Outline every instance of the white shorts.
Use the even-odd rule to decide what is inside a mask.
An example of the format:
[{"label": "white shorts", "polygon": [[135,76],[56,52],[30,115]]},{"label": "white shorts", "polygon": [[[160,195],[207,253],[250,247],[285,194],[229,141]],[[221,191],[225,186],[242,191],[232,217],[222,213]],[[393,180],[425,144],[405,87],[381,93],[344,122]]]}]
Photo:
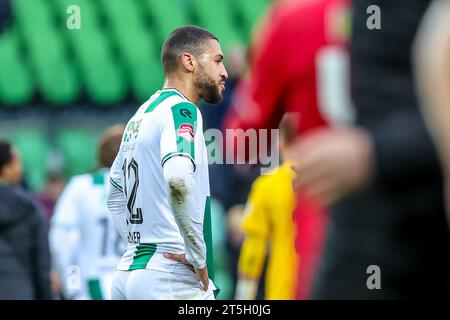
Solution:
[{"label": "white shorts", "polygon": [[180,274],[149,269],[139,269],[131,271],[116,271],[112,283],[112,299],[115,300],[214,300],[214,285],[210,279],[209,283],[208,290],[205,292],[195,273],[185,274]]}]

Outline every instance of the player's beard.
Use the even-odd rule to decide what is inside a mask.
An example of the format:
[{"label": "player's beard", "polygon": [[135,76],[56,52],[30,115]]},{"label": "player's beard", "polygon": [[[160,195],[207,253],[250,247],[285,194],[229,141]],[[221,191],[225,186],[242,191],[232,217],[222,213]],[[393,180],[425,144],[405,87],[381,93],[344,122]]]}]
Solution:
[{"label": "player's beard", "polygon": [[206,73],[203,67],[199,65],[199,68],[194,72],[195,80],[194,86],[198,89],[200,98],[206,102],[212,104],[217,104],[221,101],[223,97],[219,90],[219,86],[217,82],[211,77]]}]

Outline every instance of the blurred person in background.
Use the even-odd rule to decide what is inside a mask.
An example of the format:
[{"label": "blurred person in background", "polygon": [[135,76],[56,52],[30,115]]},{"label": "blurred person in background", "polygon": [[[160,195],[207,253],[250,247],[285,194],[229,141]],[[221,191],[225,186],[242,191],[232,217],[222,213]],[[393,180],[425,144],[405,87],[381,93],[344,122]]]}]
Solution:
[{"label": "blurred person in background", "polygon": [[67,299],[85,300],[86,299],[99,300],[111,298],[111,283],[115,268],[125,248],[125,244],[114,226],[106,206],[107,192],[109,177],[109,170],[119,149],[124,129],[124,125],[115,125],[105,130],[99,142],[97,153],[101,168],[95,172],[72,177],[58,200],[49,232],[54,268],[58,276],[63,296]]},{"label": "blurred person in background", "polygon": [[446,193],[447,219],[450,226],[450,128],[449,124],[450,118],[450,2],[443,0],[436,0],[429,8],[417,36],[414,53],[416,69],[416,76],[422,100],[421,107],[431,131],[441,156],[441,163],[446,179],[445,183]]},{"label": "blurred person in background", "polygon": [[357,111],[357,125],[321,130],[302,139],[297,146],[299,167],[299,186],[305,189],[307,193],[331,204],[331,218],[325,246],[313,291],[313,299],[381,299],[450,297],[450,239],[444,211],[442,174],[436,152],[419,111],[411,65],[411,49],[414,36],[430,1],[419,0],[377,1],[381,14],[381,30],[369,29],[367,23],[367,9],[373,3],[368,0],[353,1],[351,49],[352,73],[352,94]]},{"label": "blurred person in background", "polygon": [[56,203],[62,192],[65,186],[65,181],[63,176],[55,173],[56,174],[50,174],[44,187],[44,190],[36,195],[36,199],[42,209],[46,221],[49,228],[52,216],[53,216]]},{"label": "blurred person in background", "polygon": [[297,266],[298,259],[295,247],[295,226],[294,222],[295,196],[292,184],[295,174],[291,168],[291,158],[286,147],[292,142],[295,134],[291,121],[297,119],[285,114],[280,124],[280,143],[279,147],[282,163],[279,167],[269,174],[258,177],[253,184],[246,206],[242,227],[246,237],[242,246],[239,261],[239,276],[236,293],[236,299],[255,300],[257,292],[258,284],[268,252],[269,259],[266,274],[264,298],[268,300],[290,300],[295,299],[296,290]]},{"label": "blurred person in background", "polygon": [[[64,189],[65,185],[65,181],[63,176],[55,173],[56,174],[50,174],[42,192],[40,192],[34,195],[36,202],[40,208],[46,225],[47,232],[49,231],[51,219],[54,213],[56,203],[61,194]],[[61,286],[57,272],[53,269],[50,276],[51,280],[52,293],[54,298],[58,299],[62,298]]]},{"label": "blurred person in background", "polygon": [[46,229],[42,215],[29,194],[19,187],[22,176],[22,164],[17,150],[7,141],[0,140],[0,299],[51,299],[50,278],[50,257]]},{"label": "blurred person in background", "polygon": [[[277,129],[284,112],[291,112],[299,115],[298,125],[294,136],[304,136],[330,124],[350,121],[352,113],[346,95],[348,80],[348,57],[346,49],[346,42],[348,38],[348,0],[316,0],[310,1],[294,0],[275,2],[260,28],[260,34],[256,36],[249,53],[251,62],[248,75],[237,85],[232,107],[225,121],[225,128],[234,129]],[[299,189],[295,213],[296,233],[296,246],[300,259],[298,275],[298,287],[297,298],[304,299],[309,297],[311,284],[323,242],[327,219],[323,206],[315,198],[307,196]]]}]

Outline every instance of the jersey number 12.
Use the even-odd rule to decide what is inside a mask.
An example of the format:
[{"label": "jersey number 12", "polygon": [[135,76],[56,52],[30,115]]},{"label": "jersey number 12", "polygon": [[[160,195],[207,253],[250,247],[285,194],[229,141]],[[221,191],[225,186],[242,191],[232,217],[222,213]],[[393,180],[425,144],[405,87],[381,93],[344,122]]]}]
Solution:
[{"label": "jersey number 12", "polygon": [[[129,214],[129,220],[128,218],[129,223],[134,224],[143,224],[143,216],[141,208],[135,208],[136,198],[139,185],[139,176],[138,163],[133,159],[127,164],[127,160],[125,159],[122,169],[124,176],[124,191],[127,201],[127,206]],[[133,170],[133,174],[134,182],[131,188],[131,192],[129,194],[127,189],[128,183],[130,179],[131,173]]]}]

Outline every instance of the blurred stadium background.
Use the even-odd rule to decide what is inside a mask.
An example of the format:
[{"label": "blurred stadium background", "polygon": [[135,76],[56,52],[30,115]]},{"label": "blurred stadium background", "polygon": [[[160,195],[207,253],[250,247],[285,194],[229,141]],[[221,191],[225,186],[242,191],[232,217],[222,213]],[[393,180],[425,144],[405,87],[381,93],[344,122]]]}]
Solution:
[{"label": "blurred stadium background", "polygon": [[[85,172],[96,167],[95,142],[100,131],[110,124],[127,120],[132,111],[163,85],[163,75],[160,60],[160,53],[163,40],[177,25],[192,24],[203,26],[219,36],[225,55],[236,47],[243,48],[250,38],[252,27],[269,5],[269,0],[240,1],[174,0],[163,1],[153,0],[104,0],[99,1],[81,0],[11,0],[13,20],[0,37],[0,102],[1,121],[0,135],[11,138],[21,151],[30,188],[37,191],[43,189],[49,172],[63,170],[66,177]],[[70,15],[66,11],[70,5],[78,5],[81,10],[81,30],[69,30],[65,23]]]},{"label": "blurred stadium background", "polygon": [[[427,136],[419,109],[410,58],[414,33],[429,4],[441,0],[376,0],[387,14],[383,18],[383,30],[369,30],[366,22],[370,0],[333,1],[336,16],[329,15],[324,1],[303,1],[318,4],[310,11],[299,12],[303,18],[312,12],[318,17],[326,16],[324,26],[319,22],[301,34],[301,41],[289,41],[294,35],[285,31],[283,40],[273,32],[264,34],[274,23],[277,4],[298,3],[302,0],[0,0],[0,138],[8,138],[19,150],[25,169],[23,185],[46,207],[46,218],[50,219],[55,202],[64,186],[72,176],[97,170],[97,142],[104,129],[114,124],[125,123],[140,105],[163,84],[163,72],[160,61],[160,52],[164,39],[176,27],[188,24],[202,26],[218,36],[225,55],[225,63],[229,76],[223,102],[215,108],[200,104],[206,128],[223,128],[229,114],[232,120],[240,119],[229,107],[245,105],[238,99],[258,90],[260,112],[259,119],[226,124],[237,127],[274,128],[272,118],[279,122],[282,112],[305,112],[301,128],[295,133],[313,136],[316,128],[333,127],[335,120],[349,120],[345,113],[353,107],[349,97],[350,89],[356,108],[356,124],[378,143],[372,150],[376,177],[361,194],[350,188],[343,193],[350,196],[343,205],[330,206],[331,215],[314,202],[301,201],[292,217],[303,217],[296,220],[296,249],[307,253],[300,257],[300,272],[306,281],[291,280],[308,289],[317,268],[318,257],[325,234],[329,236],[328,249],[324,254],[322,275],[332,286],[321,283],[324,290],[318,297],[372,298],[414,297],[418,294],[448,296],[449,276],[448,234],[443,215],[441,171],[431,141]],[[244,207],[253,182],[260,173],[258,167],[211,165],[212,222],[217,284],[222,290],[219,299],[233,299],[235,295],[240,250],[245,236],[241,228]],[[354,151],[357,158],[363,148],[353,140],[347,141],[330,129],[327,142],[314,148],[331,150],[333,158],[353,177],[354,167],[345,166],[347,151]],[[367,292],[366,262],[375,260],[383,262],[395,291]],[[256,72],[258,87],[250,90],[248,66],[255,54],[254,49],[265,53]],[[285,58],[284,52],[270,55],[285,43],[289,43],[284,68],[299,73],[284,83],[276,62]],[[67,23],[74,11],[67,10],[72,5],[79,6],[81,15],[81,29],[69,29]],[[328,45],[328,37],[345,46],[319,57],[319,50]],[[346,6],[344,15],[338,10],[341,3],[350,4],[358,19],[351,21]],[[261,278],[257,299],[264,298],[264,277]],[[274,42],[261,49],[260,34]],[[324,226],[329,217],[335,229],[327,234]],[[310,295],[297,288],[296,298],[302,299]],[[333,104],[327,116],[322,104]],[[350,80],[349,52],[354,62]],[[416,287],[409,283],[410,279],[420,279]],[[247,102],[245,111],[252,110],[252,104]],[[290,13],[287,6],[281,11]],[[298,48],[307,47],[306,53]]]},{"label": "blurred stadium background", "polygon": [[[19,149],[24,167],[24,185],[35,194],[50,198],[50,211],[65,182],[75,175],[93,171],[98,167],[96,151],[98,138],[106,127],[118,123],[126,123],[137,107],[163,85],[163,75],[160,56],[162,44],[167,35],[176,27],[187,24],[202,26],[218,36],[226,57],[225,62],[231,74],[230,82],[235,82],[239,78],[245,58],[245,49],[250,40],[253,28],[270,5],[271,0],[254,0],[250,1],[230,0],[216,1],[200,0],[13,0],[1,0],[0,5],[1,23],[0,48],[0,138],[7,138]],[[221,299],[233,298],[233,281],[228,259],[226,223],[223,204],[216,200],[213,204],[214,230],[218,282],[222,289]],[[67,9],[72,5],[79,5],[81,16],[81,29],[69,29],[66,22],[72,13]],[[234,86],[230,84],[224,104],[228,104]],[[205,122],[212,121],[211,125],[221,126],[205,114]],[[220,118],[226,112],[222,109],[216,117]]]}]

